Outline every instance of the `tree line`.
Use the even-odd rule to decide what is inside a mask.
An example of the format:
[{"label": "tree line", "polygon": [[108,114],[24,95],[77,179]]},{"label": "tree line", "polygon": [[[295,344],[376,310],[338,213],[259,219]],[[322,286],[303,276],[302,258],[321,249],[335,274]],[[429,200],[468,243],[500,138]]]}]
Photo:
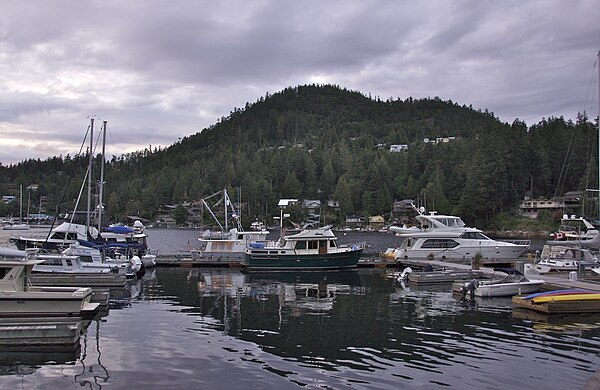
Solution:
[{"label": "tree line", "polygon": [[[514,212],[525,195],[552,197],[571,190],[583,190],[597,185],[597,120],[592,123],[585,114],[579,114],[575,122],[561,118],[546,118],[531,126],[517,119],[512,123],[503,123],[492,113],[438,98],[414,99],[374,98],[333,85],[304,85],[269,94],[232,112],[213,125],[162,149],[152,147],[110,159],[105,168],[104,200],[111,221],[122,221],[130,214],[153,220],[160,206],[192,202],[227,187],[231,195],[241,193],[246,224],[276,214],[278,199],[284,198],[336,200],[341,209],[327,216],[337,223],[347,214],[362,215],[389,214],[394,200],[413,198],[439,212],[460,215],[471,225],[487,226],[500,214]],[[88,158],[85,154],[76,156],[57,156],[42,160],[29,159],[13,165],[0,166],[0,188],[3,194],[15,194],[20,185],[38,184],[38,190],[31,196],[33,205],[43,196],[44,211],[50,214],[72,210],[87,168]],[[17,206],[0,203],[0,214],[14,213]],[[407,144],[409,149],[399,152],[389,152],[391,144]],[[442,137],[454,137],[450,143],[423,142]]]}]

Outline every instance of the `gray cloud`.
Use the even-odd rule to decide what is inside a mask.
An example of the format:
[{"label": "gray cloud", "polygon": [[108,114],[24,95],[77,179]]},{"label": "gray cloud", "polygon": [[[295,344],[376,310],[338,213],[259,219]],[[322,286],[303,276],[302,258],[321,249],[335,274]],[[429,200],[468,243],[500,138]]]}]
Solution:
[{"label": "gray cloud", "polygon": [[584,108],[595,116],[598,110],[584,101],[593,72],[592,65],[600,45],[600,5],[597,0],[561,1],[399,1],[301,1],[211,2],[205,1],[87,2],[62,0],[49,2],[3,1],[0,5],[0,160],[5,165],[25,159],[77,153],[90,115],[109,121],[109,153],[124,153],[152,146],[167,146],[214,123],[233,109],[289,86],[316,82],[331,83],[383,98],[436,97],[494,112],[503,121],[511,122],[517,117],[531,124],[551,115],[572,118]]}]

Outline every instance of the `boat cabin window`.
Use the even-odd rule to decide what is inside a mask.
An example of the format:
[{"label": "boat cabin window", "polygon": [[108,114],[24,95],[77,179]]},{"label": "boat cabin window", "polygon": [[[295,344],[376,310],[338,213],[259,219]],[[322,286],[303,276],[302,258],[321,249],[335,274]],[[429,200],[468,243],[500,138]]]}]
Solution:
[{"label": "boat cabin window", "polygon": [[80,256],[82,262],[86,262],[89,263],[93,262],[93,260],[91,256],[83,255]]},{"label": "boat cabin window", "polygon": [[329,246],[333,248],[334,247],[336,247],[336,244],[334,240],[330,240],[329,242]]},{"label": "boat cabin window", "polygon": [[7,272],[7,268],[0,268],[0,279],[3,279],[5,276]]},{"label": "boat cabin window", "polygon": [[73,266],[72,261],[73,260],[67,259],[66,260],[66,264],[70,267],[71,267]]},{"label": "boat cabin window", "polygon": [[461,235],[461,238],[464,239],[483,240],[488,240],[489,238],[482,234],[478,232],[466,232]]},{"label": "boat cabin window", "polygon": [[456,241],[449,239],[427,239],[421,246],[421,248],[453,248],[459,245]]},{"label": "boat cabin window", "polygon": [[55,232],[52,237],[53,239],[60,240],[76,240],[77,238],[77,234],[72,232],[66,234],[66,238],[64,232]]},{"label": "boat cabin window", "polygon": [[295,249],[306,249],[306,241],[297,241],[295,245]]},{"label": "boat cabin window", "polygon": [[308,241],[308,249],[318,249],[318,241]]},{"label": "boat cabin window", "polygon": [[62,261],[59,259],[49,258],[51,259],[46,259],[45,264],[52,266],[62,266]]}]

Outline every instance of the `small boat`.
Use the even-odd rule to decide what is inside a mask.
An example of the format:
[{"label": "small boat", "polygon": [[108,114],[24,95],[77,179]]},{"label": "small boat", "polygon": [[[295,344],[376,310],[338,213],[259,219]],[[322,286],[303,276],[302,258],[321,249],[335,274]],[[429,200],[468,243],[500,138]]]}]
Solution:
[{"label": "small boat", "polygon": [[483,297],[492,297],[511,296],[531,293],[538,291],[540,287],[544,284],[544,280],[538,279],[530,279],[515,269],[509,268],[494,269],[495,273],[490,280],[473,280],[464,284],[462,290],[463,296],[472,292],[474,296]]},{"label": "small boat", "polygon": [[296,234],[282,237],[277,241],[265,244],[261,243],[250,243],[245,252],[244,265],[247,271],[266,270],[272,271],[285,270],[323,270],[355,268],[366,245],[363,243],[338,246],[336,242],[337,238],[329,226],[315,229],[305,229]]},{"label": "small boat", "polygon": [[20,261],[8,260],[0,261],[0,299],[0,316],[13,317],[46,316],[79,316],[93,312],[97,309],[99,304],[90,302],[92,295],[92,288],[86,287],[67,287],[31,286],[29,282],[32,270],[37,265],[42,264],[42,260],[25,259]]},{"label": "small boat", "polygon": [[542,251],[542,257],[535,265],[536,270],[540,273],[557,272],[566,272],[578,270],[580,266],[585,266],[592,267],[598,264],[598,259],[590,250],[575,246],[545,245]]}]

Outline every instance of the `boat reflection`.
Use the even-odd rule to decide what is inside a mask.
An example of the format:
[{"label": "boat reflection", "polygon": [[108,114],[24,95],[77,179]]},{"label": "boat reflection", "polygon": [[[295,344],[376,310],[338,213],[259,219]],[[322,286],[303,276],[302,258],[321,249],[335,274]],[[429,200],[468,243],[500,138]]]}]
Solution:
[{"label": "boat reflection", "polygon": [[81,335],[81,354],[79,363],[80,369],[74,376],[74,382],[79,384],[80,386],[92,389],[95,388],[101,388],[104,383],[108,382],[110,376],[107,368],[101,361],[102,356],[100,342],[100,326],[102,322],[100,319],[95,319],[88,327],[88,331]]}]

